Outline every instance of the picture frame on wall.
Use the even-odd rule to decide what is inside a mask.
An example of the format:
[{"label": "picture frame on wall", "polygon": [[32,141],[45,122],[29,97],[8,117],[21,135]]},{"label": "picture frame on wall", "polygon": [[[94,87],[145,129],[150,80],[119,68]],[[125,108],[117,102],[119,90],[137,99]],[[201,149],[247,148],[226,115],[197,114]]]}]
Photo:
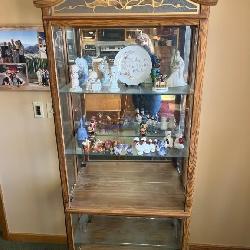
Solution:
[{"label": "picture frame on wall", "polygon": [[25,85],[29,83],[27,66],[26,63],[1,63],[0,66],[0,82],[2,86],[16,87],[20,87]]},{"label": "picture frame on wall", "polygon": [[[44,90],[49,89],[50,84],[49,79],[48,63],[46,51],[46,41],[45,34],[42,27],[34,26],[28,27],[1,28],[0,31],[0,89],[15,89],[19,86],[19,89]],[[23,79],[23,83],[16,84],[16,80],[15,77],[19,77]],[[2,82],[5,76],[6,81]],[[6,82],[9,81],[9,84]]]}]

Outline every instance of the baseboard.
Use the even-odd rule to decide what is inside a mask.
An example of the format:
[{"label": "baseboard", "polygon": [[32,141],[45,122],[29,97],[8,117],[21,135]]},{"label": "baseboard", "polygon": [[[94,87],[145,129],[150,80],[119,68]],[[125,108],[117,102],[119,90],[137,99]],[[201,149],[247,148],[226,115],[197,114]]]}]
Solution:
[{"label": "baseboard", "polygon": [[42,243],[50,243],[65,244],[67,241],[67,239],[65,235],[53,235],[39,234],[21,233],[10,233],[9,231],[8,236],[8,240],[22,242]]},{"label": "baseboard", "polygon": [[250,250],[250,247],[241,247],[237,246],[239,247],[228,246],[216,245],[203,244],[199,244],[191,243],[193,244],[189,244],[189,250]]}]

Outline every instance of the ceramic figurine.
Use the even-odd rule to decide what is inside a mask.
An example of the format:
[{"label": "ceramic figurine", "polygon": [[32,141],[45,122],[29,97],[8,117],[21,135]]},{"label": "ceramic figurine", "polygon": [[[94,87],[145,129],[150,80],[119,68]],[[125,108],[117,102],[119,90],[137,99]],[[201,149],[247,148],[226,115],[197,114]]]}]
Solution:
[{"label": "ceramic figurine", "polygon": [[106,151],[110,151],[110,150],[112,147],[112,141],[111,140],[107,140],[104,142],[104,146]]},{"label": "ceramic figurine", "polygon": [[147,133],[147,124],[142,122],[140,125],[140,135],[143,137],[145,137]]},{"label": "ceramic figurine", "polygon": [[118,86],[118,66],[115,66],[115,65],[111,67],[111,83],[110,90],[113,91],[120,91],[120,88]]},{"label": "ceramic figurine", "polygon": [[152,139],[150,139],[149,138],[148,143],[150,147],[150,152],[154,153],[155,151],[155,145],[152,141]]},{"label": "ceramic figurine", "polygon": [[89,152],[90,148],[90,141],[87,139],[85,139],[82,143],[83,149],[85,152]]},{"label": "ceramic figurine", "polygon": [[174,144],[173,137],[172,139],[171,131],[166,131],[165,144],[165,148],[173,148]]},{"label": "ceramic figurine", "polygon": [[165,156],[167,152],[165,146],[165,142],[163,141],[159,141],[157,147],[158,145],[158,150],[157,150],[159,155],[161,156]]},{"label": "ceramic figurine", "polygon": [[89,75],[88,79],[86,83],[86,90],[91,91],[92,89],[92,85],[97,84],[95,83],[99,83],[99,85],[101,85],[100,80],[99,81],[97,73],[93,70],[89,70]]},{"label": "ceramic figurine", "polygon": [[122,144],[117,144],[114,148],[114,154],[117,155],[121,155],[122,153],[123,148]]},{"label": "ceramic figurine", "polygon": [[132,154],[133,150],[132,146],[130,144],[127,149],[127,154],[130,155]]},{"label": "ceramic figurine", "polygon": [[174,148],[179,149],[184,149],[184,139],[182,133],[178,133],[177,135],[176,133],[176,138],[174,142]]},{"label": "ceramic figurine", "polygon": [[167,117],[163,117],[162,115],[160,125],[160,129],[164,131],[168,129],[168,126]]},{"label": "ceramic figurine", "polygon": [[79,78],[80,86],[84,84],[88,78],[88,64],[86,59],[78,57],[77,59],[76,57],[75,64],[78,66],[79,70],[78,75],[79,73]]},{"label": "ceramic figurine", "polygon": [[187,85],[184,78],[184,72],[185,64],[183,59],[180,55],[180,51],[178,50],[174,50],[171,58],[171,62],[170,66],[171,70],[171,74],[167,80],[167,86],[170,87],[178,87]]},{"label": "ceramic figurine", "polygon": [[152,143],[152,139],[151,141],[149,140],[148,140],[144,148],[144,152],[145,154],[149,154],[151,152],[152,146],[151,147]]},{"label": "ceramic figurine", "polygon": [[171,116],[169,119],[168,125],[168,129],[172,130],[176,128],[176,121],[174,116]]},{"label": "ceramic figurine", "polygon": [[[98,67],[98,68],[102,74],[103,76],[102,80],[101,78],[101,83],[104,85],[109,85],[110,83],[110,78],[111,78],[110,74],[109,65],[107,57],[104,57]],[[116,71],[117,73],[117,68]]]},{"label": "ceramic figurine", "polygon": [[88,134],[86,129],[85,126],[84,121],[83,123],[84,119],[82,117],[80,120],[80,125],[78,129],[77,130],[77,139],[79,143],[83,143],[81,142],[85,140],[88,138]]},{"label": "ceramic figurine", "polygon": [[82,91],[82,89],[79,85],[79,77],[78,73],[79,71],[79,67],[75,64],[70,66],[71,80],[71,84],[72,88],[71,86],[70,91]]},{"label": "ceramic figurine", "polygon": [[142,117],[139,112],[138,112],[135,117],[136,121],[139,123],[143,122],[142,121]]}]

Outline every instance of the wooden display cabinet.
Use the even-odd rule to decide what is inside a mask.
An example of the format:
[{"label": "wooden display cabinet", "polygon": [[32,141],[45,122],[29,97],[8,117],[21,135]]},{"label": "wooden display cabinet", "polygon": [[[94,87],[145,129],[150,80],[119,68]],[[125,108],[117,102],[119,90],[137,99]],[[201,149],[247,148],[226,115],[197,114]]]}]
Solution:
[{"label": "wooden display cabinet", "polygon": [[[44,27],[46,32],[47,46],[51,79],[51,92],[53,104],[58,152],[68,245],[69,249],[84,250],[137,250],[188,249],[190,216],[192,208],[200,117],[201,99],[210,6],[217,4],[217,0],[110,1],[88,0],[84,1],[64,0],[34,0],[35,6],[42,9]],[[103,85],[99,91],[86,89],[86,80],[80,91],[71,89],[70,68],[77,57],[84,57],[88,63],[88,68],[98,69],[98,63],[105,55],[108,59],[108,67],[112,67],[117,54],[126,46],[137,43],[140,34],[146,34],[148,43],[141,43],[150,56],[153,67],[157,68],[154,58],[159,58],[161,74],[171,75],[171,52],[178,49],[185,64],[183,76],[187,82],[187,86],[179,87],[173,86],[160,92],[154,91],[152,82],[146,80],[138,86],[127,86],[119,81],[120,91],[114,91],[109,87]],[[95,125],[94,134],[89,133],[84,145],[76,138],[80,119],[89,112],[95,113],[91,119],[86,115],[83,125],[88,126],[94,121]],[[165,139],[168,133],[175,143],[174,147],[166,148],[170,141]],[[147,124],[145,143],[140,121]],[[112,117],[112,112],[119,112],[117,117]],[[138,107],[140,115],[136,116],[135,111]],[[179,141],[178,134],[182,133],[183,137]],[[145,150],[150,144],[150,151]],[[140,143],[136,142],[138,136]],[[97,72],[99,79],[101,74]]]}]

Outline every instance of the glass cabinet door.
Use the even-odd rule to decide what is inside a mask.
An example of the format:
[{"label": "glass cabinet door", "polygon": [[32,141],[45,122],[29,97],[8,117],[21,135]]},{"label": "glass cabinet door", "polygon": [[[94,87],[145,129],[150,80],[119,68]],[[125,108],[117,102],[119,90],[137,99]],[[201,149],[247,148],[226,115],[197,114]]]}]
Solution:
[{"label": "glass cabinet door", "polygon": [[[197,26],[161,26],[157,27],[105,27],[91,28],[53,27],[56,72],[59,94],[64,145],[64,151],[67,168],[67,176],[70,196],[68,212],[72,214],[75,242],[78,249],[92,249],[94,245],[102,245],[101,249],[117,249],[113,246],[122,246],[124,250],[145,247],[149,250],[157,248],[166,249],[180,249],[183,225],[183,220],[179,219],[185,211],[186,168],[189,155],[190,134],[195,76],[197,41]],[[145,234],[140,231],[146,229]]]}]

